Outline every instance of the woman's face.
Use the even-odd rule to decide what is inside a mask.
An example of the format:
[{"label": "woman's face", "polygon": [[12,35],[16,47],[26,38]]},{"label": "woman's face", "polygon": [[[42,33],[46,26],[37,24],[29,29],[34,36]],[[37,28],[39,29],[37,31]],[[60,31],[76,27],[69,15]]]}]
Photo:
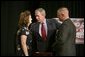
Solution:
[{"label": "woman's face", "polygon": [[32,20],[31,15],[25,17],[25,22],[28,23],[28,27],[32,22]]},{"label": "woman's face", "polygon": [[32,18],[30,14],[29,17],[29,23],[32,23]]}]

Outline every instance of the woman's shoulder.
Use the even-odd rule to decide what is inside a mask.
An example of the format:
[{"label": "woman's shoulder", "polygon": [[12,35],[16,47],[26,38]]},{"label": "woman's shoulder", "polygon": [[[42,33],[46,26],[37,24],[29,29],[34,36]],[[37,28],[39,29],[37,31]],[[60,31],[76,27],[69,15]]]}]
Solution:
[{"label": "woman's shoulder", "polygon": [[29,35],[30,32],[26,26],[21,27],[19,30],[18,28],[17,35]]},{"label": "woman's shoulder", "polygon": [[25,27],[24,25],[22,28],[21,26],[21,31],[26,31],[27,29],[26,25]]},{"label": "woman's shoulder", "polygon": [[17,35],[19,35],[21,31],[21,29],[18,29],[17,31]]},{"label": "woman's shoulder", "polygon": [[29,35],[30,31],[29,31],[28,27],[24,26],[21,28],[21,33],[24,33],[25,35]]}]

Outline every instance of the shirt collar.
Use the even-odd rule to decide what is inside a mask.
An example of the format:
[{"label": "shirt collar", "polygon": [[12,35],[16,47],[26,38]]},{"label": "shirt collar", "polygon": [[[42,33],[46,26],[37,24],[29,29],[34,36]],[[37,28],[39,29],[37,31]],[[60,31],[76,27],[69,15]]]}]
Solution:
[{"label": "shirt collar", "polygon": [[46,23],[46,19],[45,18],[43,23],[45,24]]}]

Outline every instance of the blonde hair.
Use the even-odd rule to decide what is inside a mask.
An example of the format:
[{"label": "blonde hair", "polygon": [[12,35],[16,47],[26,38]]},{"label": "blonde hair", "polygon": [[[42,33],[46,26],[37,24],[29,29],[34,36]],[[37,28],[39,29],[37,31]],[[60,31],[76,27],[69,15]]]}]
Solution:
[{"label": "blonde hair", "polygon": [[[26,10],[26,11],[20,13],[19,23],[18,24],[20,29],[23,25],[26,25],[27,26],[29,22],[29,17],[31,15],[30,11]],[[27,16],[28,18],[26,18]]]},{"label": "blonde hair", "polygon": [[38,11],[39,12],[44,16],[46,16],[46,13],[44,9],[43,8],[39,8],[35,10],[35,15]]}]

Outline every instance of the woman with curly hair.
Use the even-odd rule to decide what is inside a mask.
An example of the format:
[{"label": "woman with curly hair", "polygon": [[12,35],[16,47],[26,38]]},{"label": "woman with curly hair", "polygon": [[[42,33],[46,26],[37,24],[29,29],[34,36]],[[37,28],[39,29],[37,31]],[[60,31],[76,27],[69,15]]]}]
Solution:
[{"label": "woman with curly hair", "polygon": [[32,22],[30,21],[32,20],[30,11],[26,10],[26,11],[20,13],[19,24],[18,22],[19,28],[17,32],[17,38],[16,36],[17,40],[16,38],[17,42],[16,41],[17,44],[17,55],[22,56],[29,56],[31,53],[31,44],[32,40],[31,33],[29,27]]}]

